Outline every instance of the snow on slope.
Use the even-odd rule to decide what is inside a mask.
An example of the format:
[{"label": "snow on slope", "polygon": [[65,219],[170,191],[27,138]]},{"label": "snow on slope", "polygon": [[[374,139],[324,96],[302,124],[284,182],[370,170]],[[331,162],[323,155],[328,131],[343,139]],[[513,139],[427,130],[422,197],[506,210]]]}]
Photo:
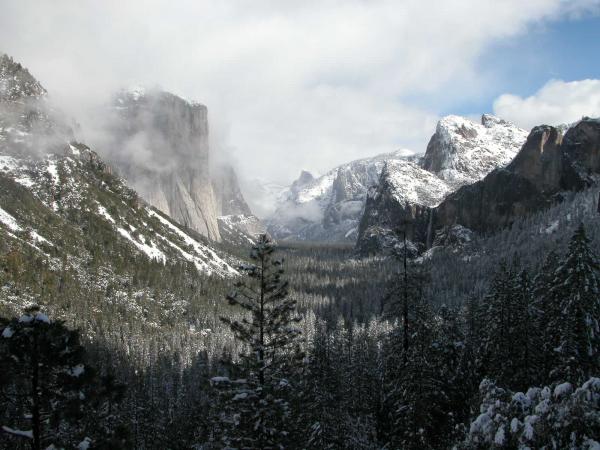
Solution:
[{"label": "snow on slope", "polygon": [[384,174],[391,190],[392,194],[400,204],[406,203],[431,207],[437,206],[452,189],[446,182],[435,175],[423,169],[413,162],[407,161],[388,161],[384,169]]},{"label": "snow on slope", "polygon": [[[97,215],[98,219],[108,222],[115,231],[115,239],[121,238],[132,244],[132,249],[149,258],[165,264],[174,263],[180,260],[191,261],[201,272],[223,276],[232,276],[237,274],[226,256],[221,256],[206,244],[194,238],[182,230],[170,220],[148,207],[135,207],[140,201],[133,192],[124,185],[122,180],[110,175],[111,170],[88,148],[80,144],[70,144],[63,147],[63,154],[48,154],[44,156],[10,155],[0,154],[0,174],[7,176],[28,190],[46,206],[59,215],[66,218],[73,211],[80,211]],[[0,221],[11,231],[20,231],[25,228],[18,224],[15,217],[0,209]],[[32,229],[29,234],[34,241],[52,244]],[[110,208],[118,214],[109,213]]]},{"label": "snow on slope", "polygon": [[297,180],[280,194],[276,210],[267,222],[269,231],[277,238],[299,240],[317,240],[352,241],[356,236],[356,231],[364,205],[368,189],[377,184],[382,169],[386,161],[403,159],[412,153],[406,149],[393,152],[354,161],[337,167],[319,177],[315,178],[307,172],[303,172]]},{"label": "snow on slope", "polygon": [[527,132],[499,118],[483,114],[480,125],[460,116],[447,116],[440,120],[423,157],[409,156],[410,152],[400,151],[351,162],[335,168],[317,179],[304,172],[282,195],[275,212],[268,221],[269,230],[275,237],[299,240],[353,240],[357,237],[356,228],[364,210],[367,191],[380,182],[379,176],[386,162],[390,163],[388,172],[389,184],[395,186],[395,195],[407,202],[428,206],[440,203],[446,195],[464,185],[474,183],[496,168],[506,166],[519,151],[527,136]]},{"label": "snow on slope", "polygon": [[481,125],[459,116],[451,115],[440,120],[437,125],[436,130],[429,143],[422,164],[424,169],[428,170],[437,175],[455,188],[476,182],[496,168],[506,166],[517,154],[526,140],[528,132],[502,119],[489,115],[482,115]]}]

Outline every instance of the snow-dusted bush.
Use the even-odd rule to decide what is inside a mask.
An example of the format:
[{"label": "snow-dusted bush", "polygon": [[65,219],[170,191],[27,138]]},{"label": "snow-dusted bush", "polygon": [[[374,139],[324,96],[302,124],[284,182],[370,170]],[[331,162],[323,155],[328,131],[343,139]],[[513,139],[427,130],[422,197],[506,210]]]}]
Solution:
[{"label": "snow-dusted bush", "polygon": [[532,387],[525,393],[521,392],[513,393],[499,387],[492,380],[484,379],[480,385],[481,402],[480,414],[471,424],[465,440],[458,448],[469,449],[508,448],[529,449],[536,448],[582,450],[600,450],[598,439],[600,435],[600,378],[593,377],[577,388],[570,383],[559,383],[542,388]]}]

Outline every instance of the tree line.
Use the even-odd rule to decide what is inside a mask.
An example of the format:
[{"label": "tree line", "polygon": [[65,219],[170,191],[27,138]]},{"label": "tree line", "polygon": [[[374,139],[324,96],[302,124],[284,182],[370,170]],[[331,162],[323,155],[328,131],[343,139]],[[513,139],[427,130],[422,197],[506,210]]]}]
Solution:
[{"label": "tree line", "polygon": [[0,414],[2,448],[124,448],[373,449],[596,448],[600,434],[600,333],[600,268],[583,224],[573,234],[563,255],[550,251],[538,272],[532,274],[516,257],[500,263],[486,293],[471,296],[463,306],[447,306],[430,302],[426,290],[432,279],[426,265],[412,263],[392,277],[381,300],[379,316],[365,322],[327,317],[316,318],[309,335],[301,333],[303,325],[273,243],[265,235],[258,241],[242,269],[247,276],[236,283],[226,300],[241,313],[221,317],[239,344],[215,358],[200,352],[186,366],[177,362],[181,355],[165,353],[153,370],[141,371],[120,367],[115,373],[79,342],[78,332],[34,309],[0,324],[0,388],[6,407]]}]

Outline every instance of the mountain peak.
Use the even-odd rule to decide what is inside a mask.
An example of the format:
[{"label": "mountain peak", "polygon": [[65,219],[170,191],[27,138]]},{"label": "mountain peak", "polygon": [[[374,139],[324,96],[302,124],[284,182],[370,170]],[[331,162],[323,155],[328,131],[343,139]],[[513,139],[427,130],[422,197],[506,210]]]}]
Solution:
[{"label": "mountain peak", "polygon": [[481,119],[481,125],[463,117],[452,115],[444,117],[438,122],[435,133],[429,143],[423,161],[423,168],[436,174],[447,182],[456,187],[474,182],[482,178],[494,168],[506,166],[518,152],[527,138],[527,132],[500,118],[485,113]]},{"label": "mountain peak", "polygon": [[47,92],[41,84],[32,76],[28,70],[19,63],[14,61],[10,56],[0,53],[0,101],[17,101],[29,97],[38,98],[46,95]]},{"label": "mountain peak", "polygon": [[481,124],[487,128],[491,128],[498,125],[503,126],[514,127],[514,124],[499,117],[489,114],[483,114],[481,118]]},{"label": "mountain peak", "polygon": [[118,90],[114,96],[114,104],[118,107],[125,107],[156,102],[167,102],[175,104],[180,104],[190,108],[208,110],[205,105],[196,101],[187,99],[171,92],[164,90],[158,87],[148,87],[137,84]]}]

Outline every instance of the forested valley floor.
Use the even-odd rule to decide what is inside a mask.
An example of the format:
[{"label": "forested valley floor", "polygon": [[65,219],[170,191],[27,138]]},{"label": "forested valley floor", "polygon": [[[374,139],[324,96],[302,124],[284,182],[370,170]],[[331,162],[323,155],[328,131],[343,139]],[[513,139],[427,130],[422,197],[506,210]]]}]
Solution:
[{"label": "forested valley floor", "polygon": [[396,257],[356,258],[351,247],[279,243],[263,238],[252,248],[233,250],[244,260],[241,279],[208,277],[183,264],[166,266],[122,253],[109,278],[103,272],[106,262],[100,252],[82,275],[66,267],[49,267],[32,252],[0,243],[0,335],[0,392],[2,396],[0,448],[205,449],[235,448],[338,449],[555,448],[598,449],[600,437],[600,292],[598,188],[573,195],[552,209],[514,224],[509,230],[480,239],[464,248],[434,249],[404,267],[401,249]]}]

